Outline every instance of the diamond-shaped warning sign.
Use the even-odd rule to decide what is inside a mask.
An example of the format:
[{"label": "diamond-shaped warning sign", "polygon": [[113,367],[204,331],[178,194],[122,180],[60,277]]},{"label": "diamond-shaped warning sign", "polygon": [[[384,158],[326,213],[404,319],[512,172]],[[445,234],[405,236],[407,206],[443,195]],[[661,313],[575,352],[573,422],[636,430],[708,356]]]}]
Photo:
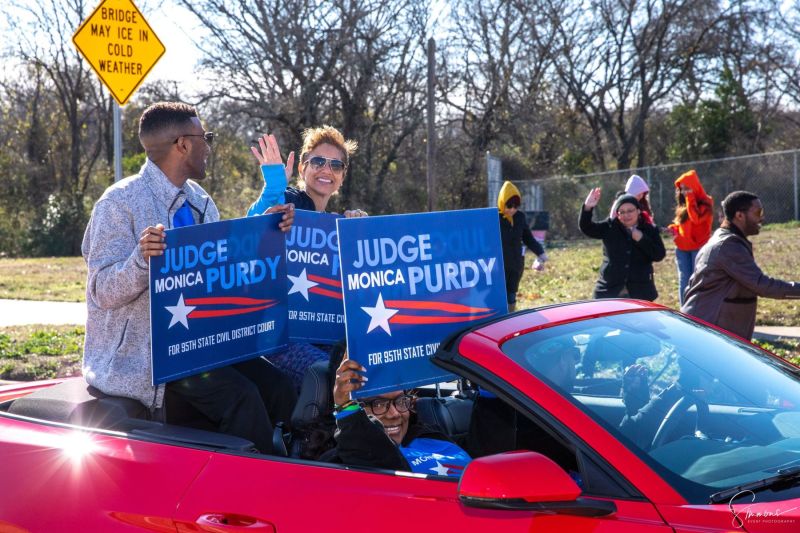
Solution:
[{"label": "diamond-shaped warning sign", "polygon": [[125,105],[152,68],[164,53],[165,48],[132,0],[102,0],[95,10],[82,24],[73,36],[73,42],[92,67],[120,105]]}]

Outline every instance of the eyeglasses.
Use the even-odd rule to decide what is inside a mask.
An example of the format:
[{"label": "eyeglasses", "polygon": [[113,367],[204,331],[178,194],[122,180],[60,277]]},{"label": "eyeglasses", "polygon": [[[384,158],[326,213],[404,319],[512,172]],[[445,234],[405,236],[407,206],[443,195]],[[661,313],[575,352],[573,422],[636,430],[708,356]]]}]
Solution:
[{"label": "eyeglasses", "polygon": [[619,210],[617,211],[618,215],[623,216],[634,214],[639,210],[637,209],[633,209],[629,210]]},{"label": "eyeglasses", "polygon": [[390,404],[393,404],[396,410],[401,413],[409,411],[413,404],[416,397],[412,395],[406,395],[404,394],[393,399],[383,398],[377,398],[363,402],[364,406],[368,406],[374,415],[381,415],[387,412]]},{"label": "eyeglasses", "polygon": [[174,140],[172,144],[176,144],[181,137],[203,137],[205,141],[208,145],[212,145],[216,135],[214,132],[207,131],[202,134],[185,134],[178,137]]},{"label": "eyeglasses", "polygon": [[313,156],[306,161],[311,165],[314,170],[320,170],[327,164],[328,164],[332,172],[342,172],[346,167],[345,163],[338,159],[334,159],[328,158],[321,156]]}]

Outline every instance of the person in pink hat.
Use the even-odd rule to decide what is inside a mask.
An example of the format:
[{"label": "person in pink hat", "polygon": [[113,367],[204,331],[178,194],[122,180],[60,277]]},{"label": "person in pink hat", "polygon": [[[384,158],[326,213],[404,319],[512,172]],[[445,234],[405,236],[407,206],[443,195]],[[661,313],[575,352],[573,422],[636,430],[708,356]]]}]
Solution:
[{"label": "person in pink hat", "polygon": [[[624,194],[632,195],[636,198],[641,209],[641,215],[644,221],[655,226],[652,210],[649,204],[649,187],[643,178],[633,173],[626,183],[624,193],[618,193],[618,197]],[[617,216],[612,207],[609,217],[613,219]]]}]

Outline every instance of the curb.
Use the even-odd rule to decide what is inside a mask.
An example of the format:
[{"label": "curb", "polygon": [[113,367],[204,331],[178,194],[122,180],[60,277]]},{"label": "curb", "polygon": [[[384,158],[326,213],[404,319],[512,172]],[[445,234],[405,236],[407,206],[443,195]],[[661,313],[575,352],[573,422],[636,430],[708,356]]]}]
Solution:
[{"label": "curb", "polygon": [[776,341],[782,339],[791,339],[795,340],[800,339],[800,328],[794,327],[766,326],[757,326],[753,334],[753,338],[764,341]]}]

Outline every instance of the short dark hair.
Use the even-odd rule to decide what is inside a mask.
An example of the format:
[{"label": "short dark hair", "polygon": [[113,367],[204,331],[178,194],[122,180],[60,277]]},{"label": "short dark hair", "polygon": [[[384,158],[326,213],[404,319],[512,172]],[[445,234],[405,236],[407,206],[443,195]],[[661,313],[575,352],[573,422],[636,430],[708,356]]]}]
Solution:
[{"label": "short dark hair", "polygon": [[139,126],[139,134],[140,138],[147,135],[177,126],[181,126],[191,122],[191,119],[198,116],[194,107],[185,103],[175,102],[158,102],[148,107],[141,115]]},{"label": "short dark hair", "polygon": [[747,211],[755,200],[759,199],[759,197],[753,193],[746,191],[734,191],[727,196],[722,202],[722,207],[725,217],[729,221],[733,221],[737,212],[743,211]]}]

